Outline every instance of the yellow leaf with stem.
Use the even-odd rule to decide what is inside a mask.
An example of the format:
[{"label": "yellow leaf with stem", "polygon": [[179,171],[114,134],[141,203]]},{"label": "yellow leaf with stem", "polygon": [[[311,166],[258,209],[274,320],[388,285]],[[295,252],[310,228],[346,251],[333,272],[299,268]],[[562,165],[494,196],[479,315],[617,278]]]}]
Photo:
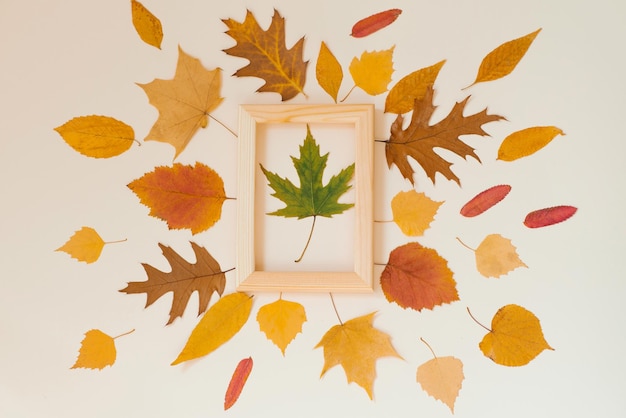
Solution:
[{"label": "yellow leaf with stem", "polygon": [[497,159],[503,161],[513,161],[533,154],[546,146],[558,135],[565,135],[562,130],[554,126],[538,126],[528,128],[512,133],[505,138],[499,147]]},{"label": "yellow leaf with stem", "polygon": [[420,100],[424,98],[427,92],[428,88],[433,86],[440,70],[446,61],[443,60],[433,65],[416,71],[404,77],[392,87],[387,96],[385,103],[385,113],[392,113],[401,114],[409,112],[413,110],[414,104],[416,99]]},{"label": "yellow leaf with stem", "polygon": [[423,193],[419,193],[414,190],[404,192],[400,192],[391,200],[391,205],[393,216],[393,220],[399,227],[406,236],[421,236],[428,229],[436,214],[439,208],[443,202],[437,202],[432,200]]},{"label": "yellow leaf with stem", "polygon": [[66,143],[78,152],[86,156],[97,158],[108,158],[119,155],[128,150],[135,139],[134,131],[132,127],[123,122],[108,116],[90,115],[74,118],[54,130],[59,133]]},{"label": "yellow leaf with stem", "polygon": [[336,104],[338,94],[343,78],[343,71],[339,62],[324,42],[321,42],[320,49],[316,66],[316,78],[321,87],[331,96]]},{"label": "yellow leaf with stem", "polygon": [[474,250],[457,238],[462,245],[475,252],[476,266],[480,274],[487,278],[491,277],[498,278],[519,267],[528,267],[519,257],[516,251],[516,247],[512,244],[511,240],[498,234],[490,234],[484,238],[478,247]]},{"label": "yellow leaf with stem", "polygon": [[304,307],[298,303],[281,299],[263,306],[259,310],[257,314],[257,318],[260,328],[273,343],[280,348],[284,357],[285,349],[296,336],[296,335],[302,331],[302,325],[307,320]]},{"label": "yellow leaf with stem", "polygon": [[420,365],[417,370],[416,379],[424,391],[434,398],[443,402],[454,412],[454,405],[460,391],[464,379],[463,368],[463,364],[461,360],[452,356],[441,357],[437,357],[428,343],[421,339],[428,347],[431,351],[434,358]]},{"label": "yellow leaf with stem", "polygon": [[141,3],[135,0],[131,0],[131,12],[133,25],[141,39],[146,43],[159,49],[160,49],[163,36],[162,26],[160,20],[155,16]]},{"label": "yellow leaf with stem", "polygon": [[115,337],[110,336],[97,329],[92,329],[85,333],[85,336],[81,343],[81,347],[79,351],[79,355],[75,363],[71,368],[103,369],[104,367],[113,365],[116,359],[116,349],[114,340],[120,337],[134,332],[134,329],[130,331]]},{"label": "yellow leaf with stem", "polygon": [[75,232],[65,244],[57,249],[55,250],[65,252],[79,261],[90,263],[97,261],[105,244],[125,241],[125,240],[105,242],[93,228],[83,226],[80,230]]},{"label": "yellow leaf with stem", "polygon": [[393,60],[392,62],[393,52],[395,47],[391,47],[390,49],[381,51],[363,52],[360,58],[354,57],[349,67],[349,70],[355,83],[355,87],[360,87],[368,94],[373,96],[381,94],[387,91],[393,72]]}]

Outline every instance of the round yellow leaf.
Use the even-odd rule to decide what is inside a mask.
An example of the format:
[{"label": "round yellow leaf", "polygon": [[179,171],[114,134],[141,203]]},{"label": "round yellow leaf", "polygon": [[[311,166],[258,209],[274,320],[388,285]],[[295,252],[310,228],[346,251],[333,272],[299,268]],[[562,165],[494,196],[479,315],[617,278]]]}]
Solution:
[{"label": "round yellow leaf", "polygon": [[391,205],[393,216],[393,220],[399,227],[406,236],[421,236],[429,227],[442,203],[434,201],[429,198],[423,193],[419,193],[414,190],[399,193],[391,200]]},{"label": "round yellow leaf", "polygon": [[391,49],[380,51],[364,52],[359,59],[354,57],[349,67],[350,72],[356,85],[372,96],[384,93],[387,89],[390,82],[393,71],[393,63],[392,58],[394,47],[389,48]]}]

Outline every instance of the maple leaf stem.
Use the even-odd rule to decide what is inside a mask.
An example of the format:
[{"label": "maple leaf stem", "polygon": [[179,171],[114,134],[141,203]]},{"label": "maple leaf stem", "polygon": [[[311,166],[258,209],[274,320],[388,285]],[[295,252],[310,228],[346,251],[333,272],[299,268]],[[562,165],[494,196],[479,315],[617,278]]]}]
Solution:
[{"label": "maple leaf stem", "polygon": [[133,329],[129,331],[121,334],[111,338],[116,339],[123,336],[133,333],[136,330],[134,329]]},{"label": "maple leaf stem", "polygon": [[467,307],[467,311],[470,316],[474,321],[475,322],[479,325],[485,329],[490,332],[492,332],[492,330],[482,324],[474,317],[470,311],[469,307]]},{"label": "maple leaf stem", "polygon": [[238,138],[238,135],[231,129],[219,120],[209,114],[208,116],[222,126],[228,131],[236,138]]},{"label": "maple leaf stem", "polygon": [[332,293],[329,293],[329,294],[331,301],[333,307],[336,315],[341,326],[342,325],[343,327],[343,323],[338,313],[334,299]]},{"label": "maple leaf stem", "polygon": [[421,337],[420,336],[420,340],[428,347],[432,354],[435,359],[437,358],[437,357],[434,351],[428,342],[427,342]]},{"label": "maple leaf stem", "polygon": [[296,263],[301,261],[308,247],[312,237],[313,232],[315,225],[317,215],[313,215],[313,221],[308,238],[304,248],[299,258],[295,260]]},{"label": "maple leaf stem", "polygon": [[356,87],[356,83],[348,92],[343,99],[340,100],[340,102],[344,102]]},{"label": "maple leaf stem", "polygon": [[459,243],[468,249],[474,252],[476,251],[476,250],[472,248],[463,242],[460,238],[456,237],[456,240],[460,242]]}]

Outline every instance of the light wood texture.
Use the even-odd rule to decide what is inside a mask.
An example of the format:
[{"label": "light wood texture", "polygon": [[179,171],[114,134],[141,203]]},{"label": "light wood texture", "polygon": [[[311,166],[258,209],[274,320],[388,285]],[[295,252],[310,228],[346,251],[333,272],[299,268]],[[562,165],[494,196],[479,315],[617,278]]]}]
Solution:
[{"label": "light wood texture", "polygon": [[[348,292],[361,293],[373,291],[373,149],[374,139],[373,135],[374,106],[367,104],[361,105],[241,105],[239,120],[239,143],[237,235],[237,291],[332,292]],[[256,138],[257,125],[264,123],[354,124],[356,141],[355,152],[355,173],[353,181],[355,192],[355,209],[354,243],[354,270],[350,272],[291,272],[257,271],[255,267],[254,233],[255,229],[254,203],[255,198]]]}]

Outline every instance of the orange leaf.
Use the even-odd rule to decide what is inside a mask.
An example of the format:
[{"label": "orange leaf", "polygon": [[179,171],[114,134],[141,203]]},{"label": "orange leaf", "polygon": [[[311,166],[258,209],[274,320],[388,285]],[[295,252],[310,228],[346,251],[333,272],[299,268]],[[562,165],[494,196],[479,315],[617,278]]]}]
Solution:
[{"label": "orange leaf", "polygon": [[225,395],[224,410],[226,410],[233,406],[238,399],[250,374],[253,366],[253,359],[250,357],[240,361],[237,366],[233,374]]},{"label": "orange leaf", "polygon": [[368,94],[373,96],[381,94],[387,91],[393,72],[393,63],[392,59],[393,55],[394,47],[389,48],[391,49],[381,51],[363,52],[360,59],[354,57],[350,64],[349,69],[356,86],[361,88]]},{"label": "orange leaf", "polygon": [[429,198],[423,193],[418,193],[413,189],[406,192],[400,192],[391,200],[391,205],[393,216],[393,220],[400,228],[405,235],[410,236],[422,236],[429,227],[442,203],[434,201]]},{"label": "orange leaf", "polygon": [[74,118],[55,129],[65,141],[69,145],[75,150],[83,155],[95,158],[108,158],[119,155],[128,150],[135,139],[133,128],[123,122],[107,116],[89,115]]},{"label": "orange leaf", "polygon": [[185,165],[177,163],[170,167],[161,166],[137,179],[127,185],[139,198],[142,203],[150,208],[150,215],[161,219],[167,222],[169,229],[190,229],[193,234],[207,230],[220,219],[223,202],[227,199],[225,195],[223,180],[214,170],[200,162],[196,162],[195,166]]},{"label": "orange leaf", "polygon": [[461,388],[464,378],[462,361],[452,356],[440,357],[436,357],[418,366],[416,378],[424,391],[434,398],[443,402],[454,412],[454,404]]},{"label": "orange leaf", "polygon": [[159,117],[146,137],[146,141],[153,140],[171,144],[176,149],[175,158],[183,151],[199,128],[205,128],[208,124],[208,115],[221,104],[223,99],[220,95],[221,85],[221,69],[207,70],[198,59],[187,54],[179,47],[179,54],[176,71],[174,78],[170,80],[156,79],[146,84],[138,84],[145,92],[151,104],[159,110]]},{"label": "orange leaf", "polygon": [[92,228],[83,226],[80,230],[75,232],[69,240],[62,246],[55,250],[65,252],[75,259],[88,263],[92,263],[98,260],[105,243],[97,232]]},{"label": "orange leaf", "polygon": [[96,329],[92,329],[85,333],[85,336],[81,343],[81,347],[79,351],[79,355],[75,363],[71,368],[103,369],[104,367],[113,365],[116,359],[116,349],[114,340],[119,337],[133,332],[133,330],[115,337],[111,337],[101,331]]},{"label": "orange leaf", "polygon": [[443,60],[433,65],[416,71],[404,77],[394,85],[389,92],[385,101],[385,112],[400,114],[406,113],[412,110],[416,99],[421,100],[427,93],[427,89],[433,86],[440,70],[446,61]]},{"label": "orange leaf", "polygon": [[284,357],[286,347],[302,330],[302,324],[307,320],[304,308],[301,304],[285,300],[281,299],[261,307],[257,314],[257,320],[261,330],[266,334],[267,338],[279,347]]},{"label": "orange leaf", "polygon": [[547,145],[558,135],[565,135],[562,130],[554,126],[539,126],[527,128],[513,133],[505,137],[498,150],[498,160],[507,161],[513,161],[533,154]]},{"label": "orange leaf", "polygon": [[438,254],[436,250],[424,247],[415,242],[406,244],[395,249],[390,253],[389,260],[381,276],[380,283],[387,300],[394,302],[404,308],[410,308],[420,311],[425,308],[432,309],[436,306],[455,301],[459,299],[453,274],[447,265],[447,261]]},{"label": "orange leaf", "polygon": [[226,33],[238,43],[234,46],[223,51],[229,55],[248,59],[250,61],[248,65],[237,70],[234,75],[240,77],[251,76],[265,79],[265,84],[259,88],[257,92],[275,92],[280,94],[283,102],[288,100],[303,92],[308,61],[302,61],[304,37],[300,38],[291,49],[286,49],[285,38],[285,20],[275,9],[269,28],[265,31],[261,28],[252,13],[248,9],[243,23],[228,19],[222,20],[229,29]]},{"label": "orange leaf", "polygon": [[146,8],[139,2],[135,0],[131,0],[131,11],[133,24],[138,34],[143,41],[150,45],[160,49],[163,36],[162,26],[160,20],[156,17]]},{"label": "orange leaf", "polygon": [[333,99],[337,104],[337,98],[343,77],[343,71],[341,65],[324,42],[322,42],[320,48],[318,59],[316,65],[316,77],[319,84]]},{"label": "orange leaf", "polygon": [[394,357],[401,358],[392,345],[389,335],[374,328],[372,324],[374,312],[351,320],[340,325],[336,325],[327,331],[315,348],[324,347],[324,366],[321,374],[321,378],[329,369],[340,364],[345,371],[348,383],[355,382],[365,390],[370,398],[373,399],[373,386],[376,375],[376,361],[382,357]]}]

